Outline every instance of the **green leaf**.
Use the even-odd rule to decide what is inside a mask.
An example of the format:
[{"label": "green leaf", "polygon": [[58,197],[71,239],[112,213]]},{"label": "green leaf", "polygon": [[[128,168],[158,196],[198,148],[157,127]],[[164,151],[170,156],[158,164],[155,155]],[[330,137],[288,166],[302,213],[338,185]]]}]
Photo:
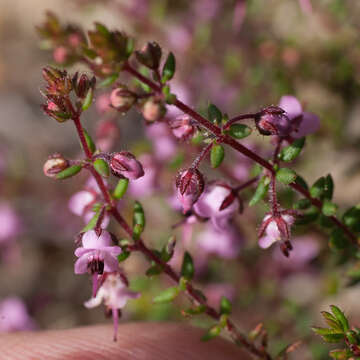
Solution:
[{"label": "green leaf", "polygon": [[104,36],[104,37],[109,38],[111,34],[110,33],[108,29],[107,30],[106,26],[98,22],[95,22],[95,26],[97,31]]},{"label": "green leaf", "polygon": [[290,145],[284,148],[283,148],[278,157],[283,161],[288,162],[293,161],[300,153],[305,143],[305,136],[301,138],[296,140]]},{"label": "green leaf", "polygon": [[308,186],[305,180],[299,175],[297,175],[295,182],[295,183],[299,185],[303,188],[307,190],[308,190]]},{"label": "green leaf", "polygon": [[81,232],[85,232],[94,229],[99,218],[101,212],[100,209],[99,209],[90,220],[86,226],[81,230]]},{"label": "green leaf", "polygon": [[322,207],[322,213],[326,216],[331,216],[335,215],[338,209],[338,206],[330,201],[329,200],[325,200]]},{"label": "green leaf", "polygon": [[230,314],[232,310],[232,305],[230,301],[224,296],[222,296],[220,303],[220,314]]},{"label": "green leaf", "polygon": [[158,295],[153,299],[153,302],[158,304],[163,303],[168,303],[174,300],[178,295],[180,291],[179,290],[177,287],[172,287],[168,288],[164,291]]},{"label": "green leaf", "polygon": [[334,305],[330,305],[331,310],[333,314],[342,326],[342,328],[345,332],[349,330],[350,327],[347,319],[345,315],[342,310],[338,307]]},{"label": "green leaf", "polygon": [[97,173],[106,178],[109,177],[110,173],[109,167],[107,162],[105,160],[98,158],[100,159],[96,159],[93,163],[94,168],[97,172]]},{"label": "green leaf", "polygon": [[329,352],[330,357],[336,360],[347,360],[352,355],[351,351],[350,351],[346,349],[334,349]]},{"label": "green leaf", "polygon": [[190,308],[182,311],[182,312],[185,316],[189,316],[198,315],[205,312],[207,308],[206,307],[205,305],[200,305],[194,308]]},{"label": "green leaf", "polygon": [[326,342],[333,343],[337,343],[343,340],[344,338],[344,333],[341,331],[327,328],[313,327],[312,330],[317,334],[321,336]]},{"label": "green leaf", "polygon": [[231,136],[237,139],[242,139],[248,136],[252,133],[252,129],[248,126],[244,124],[235,124],[231,125],[229,130],[225,132],[227,133]]},{"label": "green leaf", "polygon": [[324,177],[320,177],[312,186],[310,189],[310,193],[312,197],[321,199],[323,197],[325,190],[325,179]]},{"label": "green leaf", "polygon": [[354,206],[355,207],[352,207],[345,212],[343,216],[343,220],[346,225],[352,229],[357,232],[360,232],[360,209]]},{"label": "green leaf", "polygon": [[348,240],[341,229],[334,229],[330,235],[329,245],[331,249],[336,250],[342,250],[346,248],[349,244],[349,242]]},{"label": "green leaf", "polygon": [[145,225],[145,216],[143,208],[141,204],[137,201],[136,201],[134,205],[133,218],[133,237],[136,241],[139,238],[144,229]]},{"label": "green leaf", "polygon": [[270,180],[267,176],[263,176],[259,182],[256,190],[254,194],[249,203],[249,206],[252,206],[256,204],[265,197],[268,191]]},{"label": "green leaf", "polygon": [[83,102],[82,106],[82,110],[85,111],[91,106],[93,98],[93,88],[89,88],[89,89]]},{"label": "green leaf", "polygon": [[119,73],[113,73],[107,77],[98,84],[98,87],[102,88],[107,87],[111,85],[116,81],[119,76]]},{"label": "green leaf", "polygon": [[326,322],[332,329],[341,331],[343,330],[342,327],[341,323],[337,320],[335,316],[330,313],[326,311],[322,311],[321,313],[324,318],[324,319]]},{"label": "green leaf", "polygon": [[60,172],[56,175],[56,179],[61,180],[69,178],[76,175],[77,174],[81,171],[82,167],[83,166],[78,165],[74,165],[67,168]]},{"label": "green leaf", "polygon": [[120,179],[117,184],[117,185],[114,190],[113,194],[114,198],[119,199],[120,199],[123,197],[127,190],[129,182],[129,180],[124,178],[125,179]]},{"label": "green leaf", "polygon": [[131,253],[129,251],[122,249],[122,252],[118,255],[117,260],[118,258],[118,262],[122,262],[126,260],[130,255]]},{"label": "green leaf", "polygon": [[305,198],[299,200],[293,204],[293,209],[298,210],[303,210],[308,209],[311,205],[311,201],[309,199]]},{"label": "green leaf", "polygon": [[87,131],[83,128],[83,131],[84,135],[87,145],[91,152],[92,153],[94,153],[96,149],[96,146],[90,135],[89,135]]},{"label": "green leaf", "polygon": [[214,144],[211,149],[210,159],[212,168],[216,168],[220,166],[225,156],[225,151],[222,145],[218,144]]},{"label": "green leaf", "polygon": [[289,168],[282,168],[278,170],[276,174],[276,179],[280,182],[286,185],[287,185],[294,182],[297,176],[297,175],[294,170],[293,170]]},{"label": "green leaf", "polygon": [[223,117],[221,111],[213,104],[209,104],[208,109],[208,117],[211,122],[217,125],[220,125]]},{"label": "green leaf", "polygon": [[181,271],[181,275],[186,279],[190,280],[193,278],[195,270],[194,267],[193,261],[191,255],[186,251],[184,254],[182,266]]},{"label": "green leaf", "polygon": [[146,272],[146,275],[149,276],[153,276],[158,275],[162,273],[163,269],[162,267],[156,264],[152,265]]},{"label": "green leaf", "polygon": [[208,341],[220,335],[221,331],[221,327],[218,325],[214,325],[209,329],[201,339],[201,341]]},{"label": "green leaf", "polygon": [[334,183],[331,174],[329,174],[325,177],[324,186],[324,195],[325,199],[331,200],[333,196],[334,188]]},{"label": "green leaf", "polygon": [[176,240],[175,236],[170,236],[165,245],[164,245],[160,254],[161,259],[165,262],[168,262],[172,257],[174,253],[175,243],[176,245]]},{"label": "green leaf", "polygon": [[175,57],[172,52],[170,52],[164,65],[162,72],[162,77],[161,82],[164,83],[165,83],[173,78],[175,72],[176,64]]},{"label": "green leaf", "polygon": [[320,212],[319,213],[319,209],[315,206],[310,206],[306,211],[302,213],[301,217],[298,217],[296,220],[296,225],[305,225],[315,221],[318,217]]}]

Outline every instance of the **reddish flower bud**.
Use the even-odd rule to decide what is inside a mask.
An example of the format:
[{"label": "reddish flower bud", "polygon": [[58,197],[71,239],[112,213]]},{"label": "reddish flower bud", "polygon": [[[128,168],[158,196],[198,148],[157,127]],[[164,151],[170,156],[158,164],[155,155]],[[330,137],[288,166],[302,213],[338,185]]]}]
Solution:
[{"label": "reddish flower bud", "polygon": [[51,155],[45,163],[43,167],[43,171],[46,177],[47,176],[53,178],[55,178],[57,174],[66,169],[69,165],[68,161],[60,154],[58,153],[54,153],[56,154]]},{"label": "reddish flower bud", "polygon": [[47,98],[47,103],[42,105],[42,107],[45,113],[59,122],[63,122],[71,118],[71,110],[68,106],[63,97],[54,96],[52,95],[48,95]]},{"label": "reddish flower bud", "polygon": [[46,90],[46,95],[60,96],[69,94],[72,89],[72,81],[68,76],[66,70],[62,71],[51,67],[43,68],[42,74],[47,83]]},{"label": "reddish flower bud", "polygon": [[183,207],[183,211],[184,213],[188,212],[196,202],[202,193],[204,189],[204,180],[203,176],[198,169],[190,168],[179,173],[176,179],[177,196]]},{"label": "reddish flower bud", "polygon": [[136,180],[144,175],[144,171],[141,163],[137,160],[136,160],[135,156],[128,152],[123,151],[113,154],[110,163],[110,167],[115,176],[127,178],[131,180]]},{"label": "reddish flower bud", "polygon": [[155,42],[149,42],[139,51],[135,52],[136,57],[139,62],[149,68],[154,70],[158,69],[159,66],[162,53],[161,47]]},{"label": "reddish flower bud", "polygon": [[182,140],[186,140],[188,139],[194,134],[195,130],[194,122],[189,115],[184,114],[170,120],[169,123],[171,129],[174,136]]},{"label": "reddish flower bud", "polygon": [[110,96],[110,100],[112,107],[116,109],[121,112],[126,112],[131,109],[131,108],[135,103],[137,99],[136,94],[129,90],[128,90],[126,86],[122,86],[113,90]]},{"label": "reddish flower bud", "polygon": [[142,110],[143,117],[144,117],[146,121],[150,122],[154,122],[159,120],[164,116],[166,112],[166,108],[163,101],[159,98],[152,97],[147,100],[144,104]]},{"label": "reddish flower bud", "polygon": [[261,111],[256,117],[255,121],[258,131],[263,135],[277,135],[283,137],[289,136],[294,129],[291,121],[283,109],[277,106],[269,106]]},{"label": "reddish flower bud", "polygon": [[59,46],[55,48],[53,52],[53,57],[56,63],[63,64],[67,61],[68,57],[68,51],[66,47],[62,46]]}]

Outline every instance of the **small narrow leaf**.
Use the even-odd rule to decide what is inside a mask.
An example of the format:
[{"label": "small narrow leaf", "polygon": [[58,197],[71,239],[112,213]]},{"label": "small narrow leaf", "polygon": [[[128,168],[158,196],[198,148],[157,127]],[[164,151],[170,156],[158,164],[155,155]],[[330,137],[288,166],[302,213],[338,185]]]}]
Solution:
[{"label": "small narrow leaf", "polygon": [[324,188],[324,197],[329,200],[331,200],[333,196],[334,188],[334,183],[331,174],[329,174],[325,177]]},{"label": "small narrow leaf", "polygon": [[82,167],[83,166],[78,165],[74,165],[67,168],[60,172],[56,175],[56,179],[61,180],[69,178],[76,175],[77,174],[81,171]]},{"label": "small narrow leaf", "polygon": [[130,252],[123,249],[122,248],[122,252],[118,255],[117,260],[118,258],[118,262],[122,262],[126,260],[130,255],[131,254]]},{"label": "small narrow leaf", "polygon": [[280,182],[286,185],[287,185],[294,182],[297,176],[294,170],[293,170],[289,168],[282,168],[278,170],[276,174],[276,179]]},{"label": "small narrow leaf", "polygon": [[181,271],[181,275],[186,279],[190,280],[193,278],[195,270],[194,267],[193,261],[191,255],[187,252],[184,253],[184,254],[182,266]]},{"label": "small narrow leaf", "polygon": [[259,182],[259,183],[255,192],[249,203],[249,206],[252,206],[256,204],[265,197],[268,191],[269,185],[269,181],[270,181],[268,177],[264,176]]},{"label": "small narrow leaf", "polygon": [[345,315],[340,308],[334,305],[330,305],[331,310],[333,314],[336,318],[341,324],[344,331],[348,331],[350,327],[347,319]]},{"label": "small narrow leaf", "polygon": [[107,87],[111,85],[116,81],[119,76],[119,74],[117,73],[113,73],[107,77],[102,81],[98,84],[98,87],[102,88]]},{"label": "small narrow leaf", "polygon": [[209,120],[215,124],[220,125],[223,117],[221,112],[214,104],[210,104],[208,107],[208,116]]},{"label": "small narrow leaf", "polygon": [[282,150],[279,155],[279,157],[282,161],[289,162],[294,160],[300,153],[305,143],[305,136],[301,138],[296,140],[290,145],[282,149]]},{"label": "small narrow leaf", "polygon": [[310,193],[312,197],[316,198],[320,198],[319,199],[323,197],[325,190],[325,179],[324,177],[320,177],[312,186],[310,189]]},{"label": "small narrow leaf", "polygon": [[330,236],[329,245],[331,249],[338,250],[342,250],[346,248],[349,244],[349,242],[348,240],[341,229],[337,229],[333,230]]},{"label": "small narrow leaf", "polygon": [[100,208],[94,215],[88,223],[81,231],[81,232],[85,232],[94,229],[96,225],[101,213]]},{"label": "small narrow leaf", "polygon": [[91,87],[88,91],[86,96],[83,102],[82,106],[82,110],[85,111],[91,106],[93,98],[93,90]]},{"label": "small narrow leaf", "polygon": [[175,57],[172,52],[170,52],[164,65],[162,72],[162,77],[161,82],[164,83],[165,83],[173,78],[175,72],[176,64]]},{"label": "small narrow leaf", "polygon": [[326,216],[332,216],[336,214],[338,207],[337,205],[328,200],[325,200],[322,207],[322,213]]},{"label": "small narrow leaf", "polygon": [[177,297],[179,293],[179,289],[176,287],[172,287],[168,288],[164,291],[158,295],[153,299],[153,302],[159,304],[164,303],[168,303],[172,301]]},{"label": "small narrow leaf", "polygon": [[248,136],[252,133],[252,129],[248,126],[244,124],[233,124],[227,132],[229,135],[237,139],[242,139]]},{"label": "small narrow leaf", "polygon": [[114,198],[119,199],[121,199],[127,191],[129,180],[125,178],[119,180],[113,194]]},{"label": "small narrow leaf", "polygon": [[101,159],[96,159],[93,164],[94,168],[101,176],[105,177],[109,177],[110,173],[109,167],[107,162],[105,160]]},{"label": "small narrow leaf", "polygon": [[221,331],[221,327],[219,325],[215,325],[211,327],[207,332],[201,339],[203,342],[208,341],[220,335]]},{"label": "small narrow leaf", "polygon": [[220,303],[220,313],[223,314],[230,314],[232,310],[232,305],[230,301],[224,296],[222,296]]},{"label": "small narrow leaf", "polygon": [[87,145],[91,152],[92,153],[94,153],[96,149],[96,146],[90,135],[89,135],[85,129],[83,129],[84,135]]},{"label": "small narrow leaf", "polygon": [[136,201],[134,205],[133,218],[133,237],[136,241],[139,238],[144,229],[145,225],[145,216],[144,211],[142,205],[138,202]]},{"label": "small narrow leaf", "polygon": [[225,152],[223,146],[219,144],[214,144],[212,147],[210,157],[211,164],[212,168],[216,168],[220,166],[225,156]]}]

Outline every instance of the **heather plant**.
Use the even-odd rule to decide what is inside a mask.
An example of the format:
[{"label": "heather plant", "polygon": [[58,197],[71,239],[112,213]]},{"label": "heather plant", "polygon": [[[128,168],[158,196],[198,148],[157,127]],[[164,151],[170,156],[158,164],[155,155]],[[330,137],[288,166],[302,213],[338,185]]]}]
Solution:
[{"label": "heather plant", "polygon": [[[308,295],[307,281],[312,278],[318,289],[327,295],[342,293],[359,282],[359,205],[345,206],[336,194],[343,187],[335,185],[330,167],[316,180],[305,170],[321,168],[317,153],[324,137],[333,131],[335,142],[344,134],[331,123],[332,114],[318,113],[301,98],[294,97],[296,81],[318,79],[350,104],[358,89],[354,75],[356,48],[335,72],[317,71],[313,65],[315,54],[305,55],[293,45],[297,40],[280,45],[264,37],[260,40],[252,32],[242,45],[246,51],[239,52],[238,39],[245,21],[268,32],[269,23],[254,16],[258,1],[225,2],[202,0],[174,5],[172,15],[186,16],[183,22],[175,24],[169,10],[168,18],[151,2],[137,0],[126,5],[110,0],[96,2],[125,13],[134,26],[130,35],[98,21],[88,32],[79,25],[67,24],[50,11],[38,29],[41,47],[49,51],[51,65],[43,67],[42,110],[58,126],[72,129],[80,144],[80,152],[73,156],[66,146],[49,155],[42,168],[50,183],[56,179],[72,191],[68,198],[62,195],[56,202],[69,207],[63,214],[57,213],[56,218],[66,217],[61,225],[65,234],[73,231],[74,243],[73,273],[79,284],[87,279],[91,282],[88,293],[78,294],[72,306],[96,313],[95,307],[102,306],[114,325],[113,340],[117,340],[119,322],[129,319],[185,319],[204,329],[203,342],[222,335],[243,348],[254,358],[270,359],[305,358],[311,352],[315,359],[360,359],[360,337],[356,319],[347,318],[351,310],[335,298],[329,312],[321,312],[328,328],[314,327],[321,322],[315,314],[329,306],[323,303],[310,310],[308,297],[320,301],[319,293]],[[9,297],[0,302],[1,331],[34,329],[36,325],[19,298]],[[6,201],[0,207],[0,245],[5,262],[22,227],[18,215]],[[302,15],[314,19],[311,0],[299,0],[296,4]],[[323,60],[337,49],[312,49]],[[71,214],[84,224],[72,230]],[[338,343],[338,349],[329,349],[316,334],[328,343]],[[209,24],[215,21],[218,25],[211,35]],[[81,9],[90,4],[86,1],[76,1]],[[252,49],[257,41],[260,45],[258,54]]]}]

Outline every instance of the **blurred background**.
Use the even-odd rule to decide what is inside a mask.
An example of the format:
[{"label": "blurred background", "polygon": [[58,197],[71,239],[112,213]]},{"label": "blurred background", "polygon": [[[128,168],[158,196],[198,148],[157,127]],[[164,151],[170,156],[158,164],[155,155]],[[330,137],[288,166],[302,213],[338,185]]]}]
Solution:
[{"label": "blurred background", "polygon": [[[65,0],[0,0],[0,311],[14,315],[14,319],[0,322],[0,330],[7,331],[29,328],[45,329],[70,327],[104,321],[102,309],[87,310],[82,303],[90,297],[90,283],[86,276],[73,275],[74,237],[84,225],[82,218],[75,216],[69,207],[69,199],[85,185],[86,175],[59,183],[44,176],[42,167],[49,154],[60,152],[71,158],[80,157],[80,148],[71,123],[60,124],[44,115],[40,107],[43,101],[39,91],[43,84],[41,69],[59,56],[39,39],[34,27],[45,21],[45,13],[48,9],[57,14],[62,23],[75,23],[87,30],[93,28],[93,21],[102,22],[111,29],[120,29],[135,37],[137,48],[154,39],[167,51],[173,51],[177,59],[177,71],[171,89],[186,103],[203,111],[210,100],[229,115],[256,111],[265,106],[278,103],[281,96],[287,94],[295,95],[307,110],[317,114],[321,121],[321,129],[310,137],[301,160],[296,165],[297,171],[311,183],[331,171],[335,182],[335,200],[344,209],[360,201],[359,147],[360,143],[360,43],[359,34],[360,2],[356,0],[312,0],[272,0],[226,1],[216,0],[172,1],[168,0]],[[295,359],[328,359],[328,346],[311,334],[310,326],[320,322],[318,314],[331,303],[340,304],[355,323],[360,321],[358,280],[360,276],[356,262],[342,261],[343,257],[328,248],[326,234],[315,224],[309,229],[296,229],[294,260],[287,263],[275,249],[261,250],[257,247],[256,228],[266,208],[248,209],[235,219],[241,239],[231,259],[219,251],[209,251],[205,258],[196,238],[205,231],[201,226],[195,229],[192,242],[188,245],[199,266],[198,282],[212,304],[217,305],[221,295],[226,293],[234,302],[234,315],[243,329],[249,330],[263,320],[267,327],[274,351],[299,337],[307,344],[291,356]],[[133,189],[132,193],[143,202],[147,217],[146,239],[155,246],[163,243],[172,233],[171,225],[181,220],[181,214],[171,207],[172,181],[179,167],[189,161],[170,135],[159,135],[163,130],[145,128],[140,114],[132,110],[125,117],[105,110],[108,93],[102,90],[96,97],[94,109],[84,116],[84,124],[91,133],[100,133],[99,124],[110,119],[114,126],[115,150],[130,149],[138,156],[149,150],[152,157],[143,157],[150,171],[161,164],[161,177],[149,177],[147,191]],[[125,319],[166,320],[182,319],[178,305],[154,306],[151,302],[154,295],[168,284],[165,278],[149,278],[143,275],[148,266],[141,256],[133,255],[124,265],[129,275],[132,288],[142,293],[141,298],[130,302],[124,312]],[[251,164],[229,152],[232,161],[228,163],[230,170],[240,167],[236,179],[243,182],[250,170]],[[264,155],[268,154],[269,142],[261,136],[254,133],[247,142]],[[132,197],[128,196],[123,205],[125,216],[130,216]],[[210,323],[202,318],[193,322],[204,327]],[[74,65],[68,71],[87,70],[84,66]],[[293,196],[284,190],[284,205]],[[121,230],[111,223],[110,228],[121,237]],[[208,172],[209,178],[218,178],[222,175]],[[180,229],[175,231],[179,239],[184,235]],[[168,116],[176,116],[172,109]]]}]

